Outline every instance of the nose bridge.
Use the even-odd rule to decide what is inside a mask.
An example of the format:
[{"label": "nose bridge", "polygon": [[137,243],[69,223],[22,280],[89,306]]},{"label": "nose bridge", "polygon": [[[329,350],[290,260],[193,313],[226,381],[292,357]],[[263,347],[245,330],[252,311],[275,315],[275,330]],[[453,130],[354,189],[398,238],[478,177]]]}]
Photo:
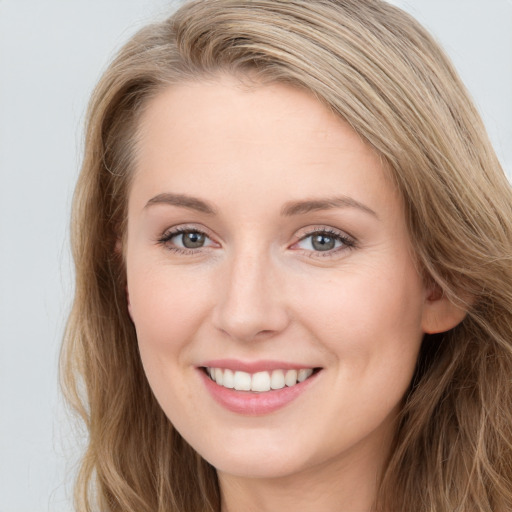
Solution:
[{"label": "nose bridge", "polygon": [[242,247],[231,255],[222,276],[222,294],[217,306],[216,319],[217,327],[232,337],[241,340],[250,340],[258,336],[275,334],[285,328],[288,322],[288,317],[285,306],[276,267],[268,251],[255,251],[247,247]]}]

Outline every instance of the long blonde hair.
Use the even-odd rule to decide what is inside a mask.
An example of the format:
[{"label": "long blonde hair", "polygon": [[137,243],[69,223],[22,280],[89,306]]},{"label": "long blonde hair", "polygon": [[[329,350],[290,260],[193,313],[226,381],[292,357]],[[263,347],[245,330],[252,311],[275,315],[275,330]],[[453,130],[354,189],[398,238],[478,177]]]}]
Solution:
[{"label": "long blonde hair", "polygon": [[122,254],[115,248],[124,234],[127,192],[136,155],[137,121],[150,99],[163,89],[185,80],[200,80],[226,71],[240,77],[249,73],[261,82],[281,82],[307,89],[354,128],[388,163],[404,201],[411,240],[425,276],[453,301],[469,309],[463,322],[447,334],[425,337],[413,382],[404,402],[395,441],[381,481],[376,508],[387,512],[498,512],[512,509],[512,193],[479,117],[452,65],[430,36],[412,17],[380,0],[196,0],[187,3],[165,22],[144,28],[128,42],[105,73],[95,91],[89,109],[84,160],[75,195],[72,224],[72,242],[76,271],[76,292],[62,353],[62,379],[67,398],[84,419],[90,437],[76,485],[75,499],[78,511],[169,512],[220,512],[220,496],[215,470],[188,446],[166,418],[152,394],[141,366],[134,329],[127,312]]}]

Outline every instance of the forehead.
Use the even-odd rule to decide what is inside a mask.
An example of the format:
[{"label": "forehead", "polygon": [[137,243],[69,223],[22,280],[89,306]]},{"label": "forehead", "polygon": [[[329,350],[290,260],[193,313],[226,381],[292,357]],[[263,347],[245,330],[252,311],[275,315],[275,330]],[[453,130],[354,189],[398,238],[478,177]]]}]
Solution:
[{"label": "forehead", "polygon": [[[245,134],[252,137],[243,139],[243,143],[269,143],[266,134],[281,135],[279,142],[282,145],[292,141],[291,137],[283,137],[282,129],[286,130],[290,124],[294,125],[293,135],[298,136],[302,135],[320,145],[338,145],[347,143],[354,149],[370,150],[370,146],[338,116],[332,112],[305,89],[281,83],[267,83],[247,82],[229,75],[221,75],[214,79],[192,81],[174,85],[165,89],[149,102],[140,120],[140,143],[151,145],[157,131],[163,138],[169,135],[182,140],[190,140],[192,134],[207,134],[209,139],[213,138],[215,128],[222,130],[221,135],[228,137],[237,135],[241,139]],[[343,126],[343,140],[338,136]]]},{"label": "forehead", "polygon": [[[287,184],[289,195],[306,196],[325,195],[328,188],[342,186],[353,195],[360,195],[364,180],[367,195],[381,191],[383,182],[390,188],[389,172],[379,154],[370,146],[347,124],[306,91],[287,85],[277,83],[248,87],[232,77],[220,77],[214,81],[184,83],[170,87],[151,100],[141,118],[137,151],[138,156],[134,184],[135,188],[145,187],[147,195],[170,191],[196,194],[197,190],[206,190],[211,194],[229,189],[234,193],[253,191],[253,198],[271,194],[275,188],[278,192]],[[333,189],[330,194],[345,193]]]}]

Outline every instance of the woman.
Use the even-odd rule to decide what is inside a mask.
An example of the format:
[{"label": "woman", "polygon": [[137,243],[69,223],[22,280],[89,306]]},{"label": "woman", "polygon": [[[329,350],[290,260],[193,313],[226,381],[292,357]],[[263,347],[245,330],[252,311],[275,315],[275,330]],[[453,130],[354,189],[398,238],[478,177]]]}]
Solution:
[{"label": "woman", "polygon": [[74,203],[73,244],[77,273],[76,295],[62,355],[67,394],[87,424],[90,438],[76,486],[78,510],[167,511],[305,510],[342,511],[504,511],[512,508],[511,393],[512,352],[512,195],[480,120],[451,64],[425,31],[405,13],[378,0],[202,0],[189,2],[167,21],[141,30],[121,51],[98,85],[90,106],[84,162]]}]

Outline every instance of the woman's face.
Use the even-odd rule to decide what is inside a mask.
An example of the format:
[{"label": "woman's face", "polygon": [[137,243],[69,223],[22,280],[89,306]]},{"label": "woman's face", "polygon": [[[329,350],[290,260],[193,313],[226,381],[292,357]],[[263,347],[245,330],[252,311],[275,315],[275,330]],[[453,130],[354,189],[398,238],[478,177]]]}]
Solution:
[{"label": "woman's face", "polygon": [[184,438],[223,474],[262,477],[290,476],[307,469],[382,460],[386,456],[397,410],[411,380],[423,333],[428,330],[434,303],[415,266],[406,228],[402,203],[381,159],[346,123],[342,122],[306,92],[278,84],[246,88],[226,76],[215,82],[190,83],[170,88],[151,101],[142,118],[136,171],[129,198],[126,255],[129,309],[136,328],[142,361],[150,384],[163,410]]}]

